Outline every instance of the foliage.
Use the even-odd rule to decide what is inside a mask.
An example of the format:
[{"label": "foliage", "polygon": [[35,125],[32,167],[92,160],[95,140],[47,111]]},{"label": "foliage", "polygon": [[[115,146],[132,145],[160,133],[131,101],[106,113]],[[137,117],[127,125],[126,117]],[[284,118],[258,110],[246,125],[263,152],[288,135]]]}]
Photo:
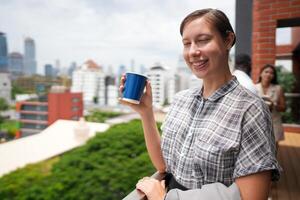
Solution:
[{"label": "foliage", "polygon": [[94,96],[96,97],[93,97],[93,102],[96,104],[98,104],[98,97]]},{"label": "foliage", "polygon": [[17,94],[23,94],[27,92],[21,87],[20,87],[17,85],[13,83],[12,85],[11,96],[12,99],[15,99]]},{"label": "foliage", "polygon": [[300,124],[300,117],[299,119],[300,113],[300,104],[299,97],[286,97],[285,100],[286,104],[286,108],[285,112],[281,113],[282,115],[282,117],[283,123],[298,124]]},{"label": "foliage", "polygon": [[294,85],[296,81],[294,74],[292,72],[288,72],[284,71],[282,67],[278,67],[276,68],[277,72],[277,77],[279,85],[281,85],[284,91],[284,92],[289,93],[293,91],[295,85]]},{"label": "foliage", "polygon": [[3,176],[0,180],[0,199],[23,199],[21,198],[25,196],[20,193],[24,188],[28,188],[32,185],[38,184],[46,177],[50,175],[50,171],[53,164],[59,160],[59,157],[58,157],[36,164],[32,164],[28,165],[25,167],[7,175]]},{"label": "foliage", "polygon": [[7,199],[11,200],[18,199],[38,199],[45,200],[60,199],[65,200],[78,199],[105,200],[122,199],[135,188],[135,184],[141,177],[151,175],[155,171],[151,163],[146,150],[140,121],[136,120],[129,123],[116,125],[104,133],[98,134],[85,145],[66,153],[58,158],[52,167],[47,166],[50,170],[41,171],[44,162],[21,169],[7,175],[0,179],[0,199]]},{"label": "foliage", "polygon": [[2,130],[8,132],[8,133],[11,139],[12,138],[14,137],[16,133],[19,129],[20,126],[18,121],[14,120],[6,120],[6,121],[4,120],[2,124],[0,126],[0,130]]},{"label": "foliage", "polygon": [[88,121],[93,122],[97,122],[102,123],[109,118],[115,117],[120,115],[122,113],[114,112],[109,112],[98,110],[93,111],[90,115],[86,116],[85,115],[85,120]]},{"label": "foliage", "polygon": [[[299,102],[296,102],[300,100],[296,98],[286,98],[286,111],[282,113],[283,124],[284,123],[300,123],[299,119],[296,117],[294,116],[299,116]],[[285,93],[289,93],[293,92],[295,86],[296,80],[296,79],[293,73],[284,71],[282,67],[278,67],[276,68],[277,72],[277,75],[279,84],[281,85]]]},{"label": "foliage", "polygon": [[165,106],[170,105],[170,104],[167,98],[164,100],[163,106]]},{"label": "foliage", "polygon": [[0,111],[4,111],[10,108],[9,107],[9,106],[7,102],[4,98],[0,98]]}]

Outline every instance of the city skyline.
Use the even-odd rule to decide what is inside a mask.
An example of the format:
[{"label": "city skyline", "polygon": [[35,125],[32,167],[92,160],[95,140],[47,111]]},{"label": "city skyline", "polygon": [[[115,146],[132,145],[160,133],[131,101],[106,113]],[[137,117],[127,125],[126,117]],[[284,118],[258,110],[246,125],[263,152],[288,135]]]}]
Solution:
[{"label": "city skyline", "polygon": [[26,2],[18,0],[8,1],[1,1],[0,18],[9,20],[2,20],[0,24],[0,31],[6,33],[8,48],[8,52],[19,52],[23,54],[24,37],[30,37],[35,41],[36,47],[36,60],[38,64],[38,73],[44,74],[44,64],[51,64],[55,65],[55,60],[60,60],[62,67],[67,67],[74,61],[79,65],[83,64],[86,60],[90,59],[95,60],[98,64],[102,65],[107,69],[110,65],[116,72],[120,65],[124,65],[129,68],[133,59],[137,68],[143,65],[147,68],[157,62],[173,67],[176,67],[182,48],[179,27],[181,21],[187,14],[196,9],[209,7],[221,9],[228,15],[233,26],[235,26],[235,0],[225,1],[227,2],[212,1],[208,2],[204,1],[199,1],[195,2],[191,0],[183,2],[176,2],[169,0],[163,2],[156,0],[135,1],[127,0],[121,2],[111,1],[105,1],[97,2],[86,0],[79,0],[75,2],[70,0],[62,1],[54,0],[43,2],[28,0]]}]

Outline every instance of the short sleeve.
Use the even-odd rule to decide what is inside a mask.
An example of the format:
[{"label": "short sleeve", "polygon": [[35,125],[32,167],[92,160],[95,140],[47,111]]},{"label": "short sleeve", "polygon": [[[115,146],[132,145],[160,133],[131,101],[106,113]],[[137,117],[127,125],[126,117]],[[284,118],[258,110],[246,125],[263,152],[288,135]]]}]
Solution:
[{"label": "short sleeve", "polygon": [[272,172],[272,180],[275,181],[279,179],[281,169],[276,158],[275,141],[274,136],[271,116],[269,111],[266,105],[262,101],[258,101],[251,105],[245,113],[243,118],[241,130],[241,144],[240,148],[235,165],[235,169],[233,175],[234,179],[244,176],[264,171],[271,170]]}]

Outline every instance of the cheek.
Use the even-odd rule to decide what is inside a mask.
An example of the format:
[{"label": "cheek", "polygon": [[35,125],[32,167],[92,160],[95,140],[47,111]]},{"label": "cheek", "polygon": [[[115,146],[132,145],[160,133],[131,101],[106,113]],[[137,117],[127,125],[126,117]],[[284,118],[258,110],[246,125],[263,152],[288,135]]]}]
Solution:
[{"label": "cheek", "polygon": [[215,58],[223,57],[226,53],[226,49],[223,49],[222,46],[217,45],[217,44],[214,43],[209,45],[202,51],[208,56],[211,56]]},{"label": "cheek", "polygon": [[188,57],[189,59],[188,52],[185,50],[183,50],[183,57],[186,62],[188,62]]}]

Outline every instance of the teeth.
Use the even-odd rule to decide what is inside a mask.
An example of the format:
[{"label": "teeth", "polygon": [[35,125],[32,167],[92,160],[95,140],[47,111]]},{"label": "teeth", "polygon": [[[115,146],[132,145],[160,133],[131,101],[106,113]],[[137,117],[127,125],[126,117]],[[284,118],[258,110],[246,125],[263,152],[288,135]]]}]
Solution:
[{"label": "teeth", "polygon": [[192,62],[192,65],[197,66],[198,66],[203,64],[207,61],[205,60],[202,61]]}]

